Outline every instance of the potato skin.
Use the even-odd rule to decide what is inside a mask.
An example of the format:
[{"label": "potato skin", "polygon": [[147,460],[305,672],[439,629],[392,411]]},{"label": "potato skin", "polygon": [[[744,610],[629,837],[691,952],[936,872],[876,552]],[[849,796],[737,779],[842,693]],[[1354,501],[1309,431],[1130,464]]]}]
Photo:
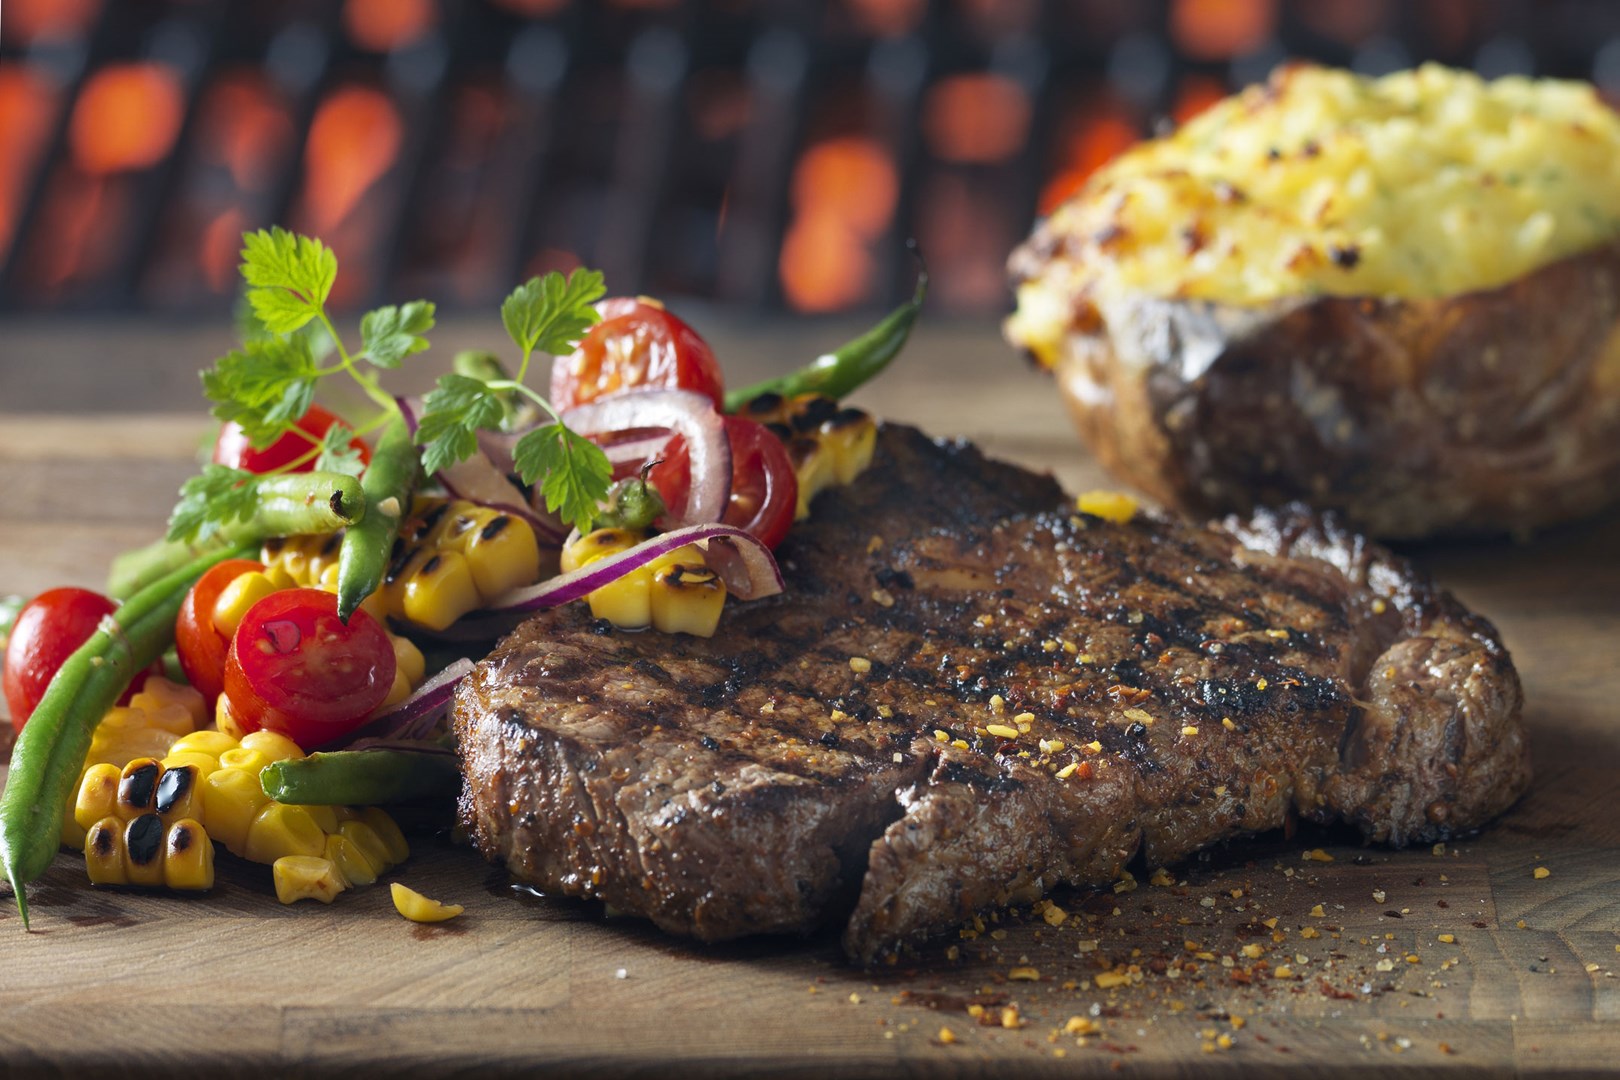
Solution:
[{"label": "potato skin", "polygon": [[1366,532],[1385,538],[1413,538],[1444,533],[1520,533],[1595,512],[1620,497],[1620,243],[1560,260],[1499,288],[1437,299],[1399,300],[1320,296],[1254,308],[1138,296],[1099,311],[1083,301],[1053,372],[1084,439],[1111,472],[1162,501],[1202,516],[1300,500],[1340,512]]}]

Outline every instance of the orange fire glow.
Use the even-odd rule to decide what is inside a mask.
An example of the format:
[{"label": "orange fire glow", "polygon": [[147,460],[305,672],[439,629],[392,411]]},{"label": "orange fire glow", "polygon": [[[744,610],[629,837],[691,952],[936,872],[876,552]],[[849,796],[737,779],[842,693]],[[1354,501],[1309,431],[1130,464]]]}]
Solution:
[{"label": "orange fire glow", "polygon": [[362,49],[378,52],[387,52],[413,42],[431,30],[437,21],[438,15],[434,0],[346,0],[343,11],[344,26],[351,40]]},{"label": "orange fire glow", "polygon": [[858,27],[868,33],[882,37],[900,37],[910,32],[918,26],[927,8],[927,0],[844,0]]},{"label": "orange fire glow", "polygon": [[101,0],[4,0],[4,20],[0,22],[0,40],[25,46],[34,42],[75,36],[84,32],[101,9]]},{"label": "orange fire glow", "polygon": [[50,132],[56,110],[55,96],[48,81],[27,66],[0,64],[0,258],[9,250],[28,184]]},{"label": "orange fire glow", "polygon": [[942,79],[930,89],[924,104],[923,128],[932,152],[943,161],[965,163],[991,163],[1011,157],[1024,145],[1031,116],[1030,102],[1022,87],[1007,77],[988,74],[965,74]]},{"label": "orange fire glow", "polygon": [[263,190],[274,176],[277,164],[292,143],[295,134],[292,120],[261,76],[254,72],[223,77],[209,96],[198,124],[199,140],[206,154],[229,169],[234,183],[245,192]]},{"label": "orange fire glow", "polygon": [[242,236],[247,227],[247,219],[239,207],[230,207],[209,222],[202,235],[198,257],[198,261],[209,289],[215,293],[225,293],[234,285]]},{"label": "orange fire glow", "polygon": [[875,266],[866,245],[884,232],[893,216],[898,198],[898,178],[895,165],[886,149],[872,139],[840,136],[813,145],[797,164],[791,186],[795,215],[784,238],[778,270],[785,298],[800,311],[831,311],[856,303],[866,295]]},{"label": "orange fire glow", "polygon": [[1121,110],[1116,108],[1101,112],[1088,122],[1078,126],[1071,140],[1059,171],[1043,188],[1039,202],[1039,214],[1048,214],[1062,202],[1080,189],[1089,176],[1138,140],[1140,136],[1137,125]]},{"label": "orange fire glow", "polygon": [[1169,17],[1171,34],[1182,50],[1192,57],[1209,60],[1225,59],[1254,52],[1270,37],[1277,18],[1277,0],[1173,0]]},{"label": "orange fire glow", "polygon": [[82,89],[72,115],[69,137],[75,161],[86,173],[103,174],[148,168],[160,162],[172,147],[180,129],[184,110],[183,93],[179,78],[172,69],[159,63],[112,63],[94,72]]},{"label": "orange fire glow", "polygon": [[317,234],[338,227],[370,188],[387,173],[400,151],[404,128],[397,110],[387,95],[369,87],[351,85],[334,90],[318,107],[310,128],[305,158],[304,207],[307,217],[304,227]]},{"label": "orange fire glow", "polygon": [[521,16],[532,18],[553,15],[568,7],[570,0],[494,0],[497,6],[503,7]]}]

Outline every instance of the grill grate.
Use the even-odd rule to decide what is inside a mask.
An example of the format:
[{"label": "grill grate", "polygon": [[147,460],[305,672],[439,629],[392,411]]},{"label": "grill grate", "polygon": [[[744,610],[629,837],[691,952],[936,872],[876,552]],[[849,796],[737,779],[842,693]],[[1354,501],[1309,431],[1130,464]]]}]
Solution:
[{"label": "grill grate", "polygon": [[423,293],[451,307],[489,306],[523,275],[584,262],[605,269],[615,289],[704,297],[745,308],[825,311],[889,303],[910,288],[902,240],[916,235],[936,271],[938,302],[957,313],[995,311],[1005,304],[1001,262],[1033,217],[1162,116],[1183,117],[1291,55],[1382,71],[1427,58],[1482,69],[1588,78],[1620,90],[1620,6],[1592,0],[1476,4],[1463,0],[1156,0],[878,0],[674,3],[657,0],[8,0],[0,38],[0,309],[214,312],[232,296],[239,233],[276,221],[324,236],[345,262],[339,302],[347,307]]}]

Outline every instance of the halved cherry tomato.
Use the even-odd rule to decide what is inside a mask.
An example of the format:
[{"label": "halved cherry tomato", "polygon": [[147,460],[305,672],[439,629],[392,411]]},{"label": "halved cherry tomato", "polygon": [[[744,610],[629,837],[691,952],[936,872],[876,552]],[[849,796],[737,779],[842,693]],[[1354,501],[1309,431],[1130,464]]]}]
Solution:
[{"label": "halved cherry tomato", "polygon": [[[778,545],[790,529],[797,509],[798,485],[791,459],[781,441],[760,423],[729,414],[723,418],[733,460],[730,501],[721,521],[751,533],[772,549]],[[650,470],[648,478],[670,507],[684,504],[691,483],[689,457],[682,438],[676,435],[666,446],[663,459]]]},{"label": "halved cherry tomato", "polygon": [[703,394],[713,400],[717,410],[723,408],[724,384],[720,368],[709,345],[689,325],[660,306],[635,298],[618,297],[602,302],[598,307],[603,319],[593,327],[571,355],[557,358],[552,371],[551,402],[561,410],[629,390],[652,389],[685,389]]},{"label": "halved cherry tomato", "polygon": [[[280,468],[306,454],[334,423],[341,422],[339,417],[318,405],[312,405],[295,426],[314,439],[291,432],[286,433],[265,449],[255,449],[240,426],[231,421],[223,425],[217,438],[212,457],[213,462],[255,473],[266,473]],[[355,438],[349,445],[358,451],[363,462],[370,463],[370,450],[362,440]],[[289,470],[296,472],[313,471],[314,457]]]},{"label": "halved cherry tomato", "polygon": [[394,682],[396,659],[385,630],[372,616],[358,609],[345,625],[337,616],[337,596],[317,589],[299,588],[274,592],[249,609],[233,637],[224,668],[225,705],[244,730],[268,729],[287,736],[306,749],[325,745],[357,729],[382,702]]},{"label": "halved cherry tomato", "polygon": [[[41,593],[21,609],[14,623],[5,652],[2,683],[13,727],[20,731],[43,696],[50,681],[65,660],[91,637],[103,618],[118,609],[115,601],[87,589],[63,587]],[[136,675],[118,703],[125,704],[140,690],[149,674],[162,674],[160,663]]]},{"label": "halved cherry tomato", "polygon": [[218,563],[201,577],[184,598],[176,622],[176,645],[180,664],[188,680],[204,697],[211,710],[222,690],[225,663],[230,640],[214,626],[213,613],[219,597],[228,584],[243,573],[265,570],[264,564],[249,559],[232,559]]}]

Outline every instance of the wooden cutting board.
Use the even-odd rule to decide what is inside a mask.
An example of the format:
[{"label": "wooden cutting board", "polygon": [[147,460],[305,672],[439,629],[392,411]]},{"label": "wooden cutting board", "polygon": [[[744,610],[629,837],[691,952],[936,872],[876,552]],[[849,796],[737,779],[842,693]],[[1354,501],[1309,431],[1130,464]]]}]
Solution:
[{"label": "wooden cutting board", "polygon": [[[1325,1076],[1389,1069],[1497,1074],[1607,1069],[1620,1063],[1620,584],[1620,516],[1517,542],[1422,546],[1408,552],[1500,627],[1523,675],[1537,773],[1532,793],[1491,830],[1458,845],[1401,852],[1361,847],[1349,833],[1306,830],[1235,845],[1176,868],[1172,885],[1055,897],[1067,916],[1056,926],[1024,910],[872,974],[846,968],[833,935],[700,948],[583,904],[527,895],[440,832],[419,834],[411,860],[392,877],[467,911],[442,927],[414,926],[395,915],[384,887],[349,891],[330,907],[277,905],[265,869],[221,857],[221,884],[206,897],[186,899],[91,890],[76,856],[64,855],[31,894],[35,930],[25,935],[0,891],[0,1072],[153,1072],[210,1068],[245,1074],[558,1070],[591,1075],[733,1075],[777,1071],[817,1076],[1229,1072],[1314,1070]],[[107,558],[154,535],[209,426],[200,409],[187,413],[0,416],[0,593],[101,582]],[[874,411],[984,442],[993,453],[1054,471],[1072,489],[1105,482],[1069,434],[1048,383],[972,332],[923,334],[909,359],[865,395]]]}]

